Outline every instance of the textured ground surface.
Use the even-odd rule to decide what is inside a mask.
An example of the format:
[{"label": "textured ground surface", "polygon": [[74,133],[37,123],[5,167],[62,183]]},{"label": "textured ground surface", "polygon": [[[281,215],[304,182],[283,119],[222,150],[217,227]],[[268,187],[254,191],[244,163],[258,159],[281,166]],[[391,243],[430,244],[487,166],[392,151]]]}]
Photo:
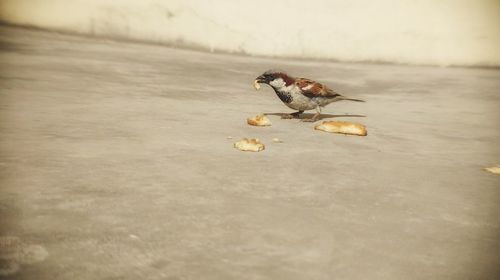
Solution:
[{"label": "textured ground surface", "polygon": [[[1,240],[38,246],[30,262],[8,263],[17,249],[2,253],[0,272],[12,279],[493,279],[500,274],[500,176],[481,170],[500,162],[500,70],[392,66],[291,61],[209,54],[153,46],[76,37],[11,28],[0,27],[0,190]],[[336,103],[324,109],[330,119],[355,121],[368,125],[368,137],[341,136],[312,130],[313,124],[271,116],[272,128],[247,127],[244,120],[261,112],[274,113],[290,112],[266,86],[256,93],[251,86],[253,78],[268,68],[279,68],[324,82],[349,96],[366,99],[368,103]],[[231,147],[241,137],[259,137],[267,146],[262,153],[244,153]],[[276,137],[285,141],[281,145],[270,141]],[[11,243],[0,245],[0,249],[13,248]]]}]

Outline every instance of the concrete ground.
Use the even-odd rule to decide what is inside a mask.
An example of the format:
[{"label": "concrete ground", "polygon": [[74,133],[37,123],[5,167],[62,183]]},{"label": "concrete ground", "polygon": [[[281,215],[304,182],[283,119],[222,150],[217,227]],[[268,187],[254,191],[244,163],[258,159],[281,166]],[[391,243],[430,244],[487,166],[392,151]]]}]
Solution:
[{"label": "concrete ground", "polygon": [[[0,195],[1,235],[0,274],[9,279],[493,279],[500,276],[500,177],[482,169],[500,163],[500,70],[487,69],[436,68],[258,58],[213,54],[148,45],[64,35],[2,26],[0,30]],[[290,73],[319,80],[351,97],[367,99],[367,103],[341,102],[325,107],[326,119],[353,121],[367,125],[368,137],[345,136],[312,130],[315,124],[281,119],[278,114],[290,112],[267,86],[257,92],[251,87],[254,78],[269,68],[282,68]],[[267,145],[261,153],[240,152],[231,146],[241,137],[257,137]],[[272,127],[249,127],[245,119],[262,112],[271,114]],[[12,238],[29,247],[12,247]],[[271,142],[277,136],[283,143]]]}]

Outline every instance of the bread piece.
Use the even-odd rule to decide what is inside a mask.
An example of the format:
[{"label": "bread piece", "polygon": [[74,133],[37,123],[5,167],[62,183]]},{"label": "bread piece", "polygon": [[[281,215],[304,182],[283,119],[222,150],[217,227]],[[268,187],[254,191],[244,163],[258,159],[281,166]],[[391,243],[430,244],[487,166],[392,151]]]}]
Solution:
[{"label": "bread piece", "polygon": [[255,80],[253,85],[256,90],[259,90],[261,86],[260,87],[260,83],[256,80]]},{"label": "bread piece", "polygon": [[257,126],[271,126],[271,122],[264,114],[260,114],[260,115],[255,116],[257,117],[247,119],[247,123],[250,125]]},{"label": "bread piece", "polygon": [[342,121],[324,121],[324,122],[314,127],[317,130],[321,130],[327,132],[346,134],[365,136],[367,135],[367,131],[365,126],[360,124]]},{"label": "bread piece", "polygon": [[490,167],[489,168],[485,168],[485,170],[491,172],[491,173],[500,175],[500,165],[496,166]]},{"label": "bread piece", "polygon": [[261,151],[265,149],[265,145],[260,142],[259,139],[251,139],[243,138],[243,139],[235,143],[234,142],[234,147],[241,151],[246,151],[257,152]]}]

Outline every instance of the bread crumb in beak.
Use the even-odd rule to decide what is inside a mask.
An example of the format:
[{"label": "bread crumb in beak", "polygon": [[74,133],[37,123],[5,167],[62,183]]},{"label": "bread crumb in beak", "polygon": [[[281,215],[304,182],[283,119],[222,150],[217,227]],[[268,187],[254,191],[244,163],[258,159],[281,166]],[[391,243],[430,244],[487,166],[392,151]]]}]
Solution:
[{"label": "bread crumb in beak", "polygon": [[257,91],[258,90],[260,89],[260,85],[257,79],[256,81],[255,79],[254,83],[254,87]]}]

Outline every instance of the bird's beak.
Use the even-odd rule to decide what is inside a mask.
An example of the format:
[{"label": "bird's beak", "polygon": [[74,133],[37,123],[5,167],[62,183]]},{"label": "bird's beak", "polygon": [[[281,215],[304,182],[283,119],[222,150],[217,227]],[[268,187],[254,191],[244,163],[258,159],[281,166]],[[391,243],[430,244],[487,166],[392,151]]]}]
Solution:
[{"label": "bird's beak", "polygon": [[260,83],[265,83],[266,81],[265,77],[261,75],[262,76],[257,77],[254,81],[254,88],[257,90],[261,89],[260,88]]},{"label": "bird's beak", "polygon": [[264,83],[266,82],[266,78],[262,75],[258,76],[255,80],[255,82],[260,83]]}]

